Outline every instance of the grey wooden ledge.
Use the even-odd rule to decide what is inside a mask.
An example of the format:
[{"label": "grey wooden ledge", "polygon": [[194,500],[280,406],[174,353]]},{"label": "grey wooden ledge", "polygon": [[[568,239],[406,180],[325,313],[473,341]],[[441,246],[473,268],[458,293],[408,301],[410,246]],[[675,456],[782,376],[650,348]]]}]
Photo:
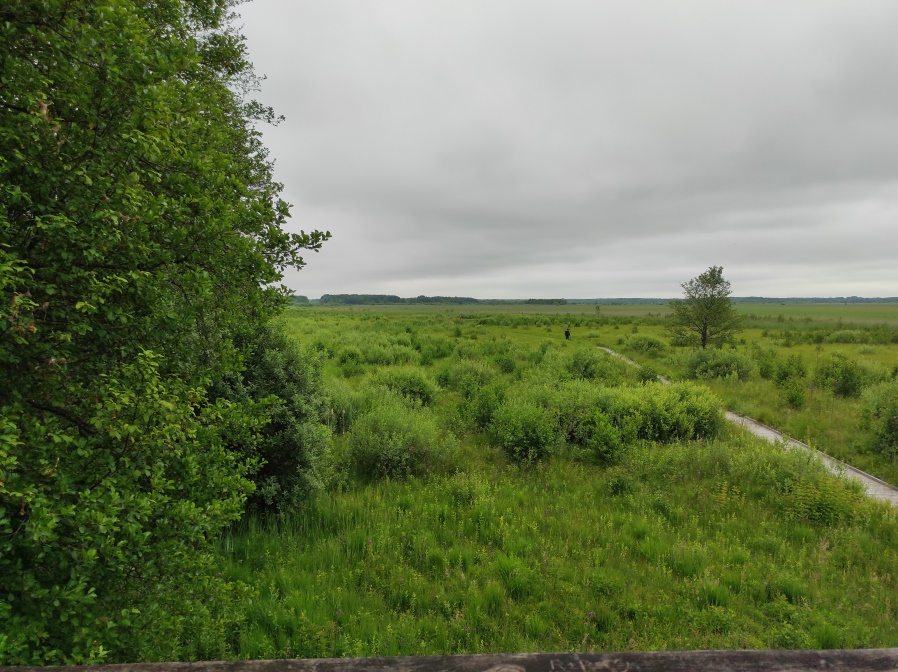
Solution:
[{"label": "grey wooden ledge", "polygon": [[239,661],[216,661],[189,663],[152,663],[65,667],[0,667],[4,670],[19,672],[324,672],[385,672],[389,671],[414,672],[601,672],[792,672],[816,670],[831,672],[891,671],[898,672],[898,648],[880,649],[832,650],[760,650],[566,654],[562,653],[469,655],[405,657],[302,659]]}]

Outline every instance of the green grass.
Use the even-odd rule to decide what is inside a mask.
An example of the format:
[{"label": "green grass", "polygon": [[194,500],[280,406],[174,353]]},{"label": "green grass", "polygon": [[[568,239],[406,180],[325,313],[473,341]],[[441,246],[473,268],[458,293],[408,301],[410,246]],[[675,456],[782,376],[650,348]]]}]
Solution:
[{"label": "green grass", "polygon": [[[479,458],[488,447],[471,445],[467,471],[431,479],[379,483],[321,497],[313,506],[277,522],[250,519],[222,542],[224,572],[257,587],[257,594],[247,609],[247,624],[239,636],[239,656],[252,658],[399,655],[510,651],[613,650],[888,646],[898,641],[898,617],[892,589],[898,579],[895,514],[884,506],[866,502],[846,485],[826,485],[834,501],[844,497],[844,517],[826,524],[815,523],[799,496],[776,489],[791,478],[808,484],[806,496],[830,478],[795,455],[742,437],[723,442],[634,448],[620,465],[605,470],[560,458],[527,470]],[[623,478],[630,483],[622,492],[615,484]]]},{"label": "green grass", "polygon": [[738,303],[734,306],[740,314],[779,323],[794,321],[807,321],[836,323],[840,321],[845,323],[898,325],[898,303],[865,304],[762,304]]},{"label": "green grass", "polygon": [[[366,313],[384,316],[389,315],[442,315],[447,316],[470,315],[576,315],[593,316],[597,314],[596,306],[592,304],[563,304],[559,305],[545,304],[466,304],[462,305],[442,304],[387,304],[385,305],[331,306],[320,306],[297,308],[297,310],[331,313]],[[626,316],[649,317],[668,313],[667,303],[658,304],[599,304],[599,314],[607,316],[618,317]]]},{"label": "green grass", "polygon": [[[219,655],[243,658],[403,655],[521,651],[872,647],[898,644],[898,521],[895,510],[865,498],[853,484],[834,478],[806,456],[734,432],[716,440],[665,444],[631,442],[612,464],[598,464],[561,439],[544,461],[518,467],[478,424],[477,395],[486,388],[524,395],[538,405],[566,386],[577,351],[592,352],[598,343],[621,350],[618,340],[636,333],[659,338],[664,328],[660,318],[606,315],[547,313],[505,313],[457,314],[399,305],[400,310],[298,309],[289,312],[288,327],[300,343],[321,353],[336,407],[351,414],[329,419],[335,432],[326,489],[305,508],[280,517],[245,519],[220,541],[221,572],[252,587],[230,650]],[[364,413],[394,372],[416,370],[439,386],[423,411],[409,398],[409,413],[426,412],[459,442],[456,462],[416,477],[369,482],[346,467],[354,414]],[[707,381],[721,398],[793,428],[827,415],[832,433],[856,420],[856,402],[811,395],[806,411],[785,413],[770,380]],[[642,385],[633,367],[610,368],[599,360],[600,378],[579,385]],[[626,352],[661,372],[677,376],[680,365],[675,348],[660,353]],[[884,365],[893,355],[892,346],[880,346],[865,356]],[[758,329],[745,332],[745,345],[775,340]],[[564,327],[571,326],[574,340],[564,341]],[[821,439],[845,442],[846,436],[834,434]]]}]

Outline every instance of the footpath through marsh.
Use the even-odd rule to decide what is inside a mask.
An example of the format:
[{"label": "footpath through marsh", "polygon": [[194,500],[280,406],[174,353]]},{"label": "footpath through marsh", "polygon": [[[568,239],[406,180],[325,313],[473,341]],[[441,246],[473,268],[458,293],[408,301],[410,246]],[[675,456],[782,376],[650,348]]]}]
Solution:
[{"label": "footpath through marsh", "polygon": [[[876,477],[812,448],[808,444],[786,436],[781,432],[754,419],[729,411],[725,411],[725,418],[754,435],[774,443],[779,443],[791,448],[808,451],[824,464],[829,471],[836,475],[854,479],[862,484],[868,496],[898,506],[898,489]],[[597,346],[602,350],[634,366],[642,368],[641,365],[610,348]],[[665,384],[670,384],[669,379],[659,375],[658,379]]]}]

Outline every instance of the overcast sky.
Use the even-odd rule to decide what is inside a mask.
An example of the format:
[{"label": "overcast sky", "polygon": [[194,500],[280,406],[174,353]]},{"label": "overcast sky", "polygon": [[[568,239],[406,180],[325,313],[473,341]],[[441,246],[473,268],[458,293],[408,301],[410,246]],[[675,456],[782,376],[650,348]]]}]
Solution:
[{"label": "overcast sky", "polygon": [[582,0],[256,0],[240,7],[242,30],[258,74],[267,76],[257,97],[287,119],[263,134],[293,213],[290,228],[330,230],[333,236],[320,253],[306,255],[307,268],[286,274],[285,282],[299,294],[350,293],[453,295],[495,298],[679,297],[681,284],[713,265],[722,266],[736,296],[897,296],[898,288],[898,3],[893,0]]}]

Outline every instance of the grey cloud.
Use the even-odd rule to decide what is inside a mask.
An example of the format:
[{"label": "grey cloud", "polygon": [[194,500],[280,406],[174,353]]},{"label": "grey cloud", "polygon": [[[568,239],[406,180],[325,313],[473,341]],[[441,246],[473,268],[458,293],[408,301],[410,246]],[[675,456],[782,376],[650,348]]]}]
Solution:
[{"label": "grey cloud", "polygon": [[335,237],[301,274],[288,274],[289,284],[310,295],[339,291],[527,296],[676,296],[679,283],[712,264],[723,264],[738,294],[783,294],[787,285],[811,294],[898,294],[889,264],[895,258],[888,244],[898,204],[898,88],[898,43],[891,34],[898,18],[898,6],[888,0],[779,2],[767,1],[613,1],[459,0],[258,0],[242,9],[251,58],[268,78],[260,96],[288,118],[281,127],[264,132],[299,228],[331,228]]}]

